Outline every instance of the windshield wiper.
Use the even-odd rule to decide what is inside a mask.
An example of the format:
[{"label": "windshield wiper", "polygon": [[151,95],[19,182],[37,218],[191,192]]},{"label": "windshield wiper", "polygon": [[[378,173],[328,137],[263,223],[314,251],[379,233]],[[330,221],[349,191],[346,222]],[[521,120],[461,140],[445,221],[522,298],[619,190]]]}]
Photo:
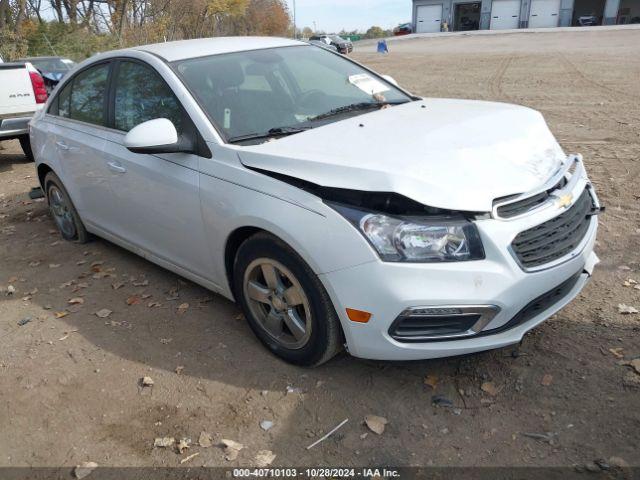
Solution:
[{"label": "windshield wiper", "polygon": [[309,119],[309,121],[315,121],[325,119],[345,113],[357,111],[360,111],[378,108],[389,105],[399,105],[409,102],[407,101],[386,101],[382,102],[364,102],[356,103],[333,109],[325,113],[321,114]]},{"label": "windshield wiper", "polygon": [[235,143],[252,140],[256,140],[275,137],[281,137],[296,134],[313,128],[308,126],[302,127],[287,126],[283,127],[279,127],[271,128],[269,131],[261,133],[253,133],[231,137],[228,140],[229,143]]}]

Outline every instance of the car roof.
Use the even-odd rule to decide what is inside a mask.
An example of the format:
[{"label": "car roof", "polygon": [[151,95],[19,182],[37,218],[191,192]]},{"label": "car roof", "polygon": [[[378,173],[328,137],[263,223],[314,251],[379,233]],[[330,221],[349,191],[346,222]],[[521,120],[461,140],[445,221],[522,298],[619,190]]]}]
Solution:
[{"label": "car roof", "polygon": [[212,38],[185,40],[139,46],[128,50],[144,51],[160,57],[170,62],[187,59],[227,53],[282,47],[301,45],[307,45],[303,42],[289,39],[272,37],[216,37]]}]

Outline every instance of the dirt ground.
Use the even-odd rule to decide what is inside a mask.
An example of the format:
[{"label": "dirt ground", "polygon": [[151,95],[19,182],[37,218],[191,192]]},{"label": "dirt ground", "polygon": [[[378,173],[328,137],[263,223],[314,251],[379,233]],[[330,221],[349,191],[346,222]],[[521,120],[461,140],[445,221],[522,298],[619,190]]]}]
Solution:
[{"label": "dirt ground", "polygon": [[[392,74],[404,86],[422,96],[457,97],[515,102],[541,110],[567,152],[581,152],[607,211],[602,217],[597,250],[602,261],[586,290],[567,308],[528,335],[520,346],[461,358],[405,363],[373,362],[342,355],[320,368],[309,370],[292,367],[274,358],[257,342],[234,304],[101,239],[82,246],[61,241],[42,201],[30,201],[26,193],[37,184],[33,164],[26,162],[16,142],[5,142],[0,153],[0,341],[0,466],[72,466],[88,460],[103,466],[177,466],[187,455],[199,453],[183,466],[255,465],[257,452],[268,449],[277,456],[271,465],[572,466],[615,457],[640,467],[640,376],[623,362],[640,357],[640,314],[619,315],[618,303],[640,308],[640,290],[622,285],[629,278],[640,281],[640,30],[448,37],[391,43],[389,56],[357,51],[357,59],[384,73]],[[184,454],[152,446],[156,437],[190,438],[194,444]],[[236,460],[227,461],[217,443],[229,438],[245,445]],[[366,415],[380,415],[389,421],[382,436],[368,431],[362,422]],[[305,447],[345,419],[350,419],[335,435],[309,451]],[[207,449],[196,445],[202,431],[211,433],[214,445]],[[455,408],[434,407],[431,396],[443,394]],[[139,379],[150,375],[155,386],[140,388]],[[101,319],[94,312],[106,308],[114,312]],[[274,423],[267,432],[259,426],[263,419]],[[84,304],[68,305],[73,297],[82,297]],[[425,383],[426,376],[437,382],[434,389]],[[183,314],[177,306],[189,303]],[[126,304],[133,295],[139,303]]]}]

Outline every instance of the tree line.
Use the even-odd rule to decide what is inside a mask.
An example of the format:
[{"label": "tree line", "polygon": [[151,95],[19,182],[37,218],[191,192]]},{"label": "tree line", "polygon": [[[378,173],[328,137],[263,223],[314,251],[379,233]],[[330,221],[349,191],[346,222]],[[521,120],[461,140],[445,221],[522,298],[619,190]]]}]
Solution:
[{"label": "tree line", "polygon": [[81,60],[97,52],[130,46],[175,40],[230,35],[251,35],[288,36],[292,33],[290,15],[285,0],[0,0],[0,53],[5,61],[25,56],[50,55],[66,56],[76,60]]}]

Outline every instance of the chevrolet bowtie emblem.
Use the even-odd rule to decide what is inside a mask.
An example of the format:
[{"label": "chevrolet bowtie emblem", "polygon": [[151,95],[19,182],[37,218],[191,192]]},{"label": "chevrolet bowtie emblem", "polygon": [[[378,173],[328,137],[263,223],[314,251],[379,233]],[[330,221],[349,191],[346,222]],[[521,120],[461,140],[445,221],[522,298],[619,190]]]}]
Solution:
[{"label": "chevrolet bowtie emblem", "polygon": [[558,208],[567,208],[572,204],[573,198],[573,194],[567,194],[558,197],[558,201],[557,202]]}]

